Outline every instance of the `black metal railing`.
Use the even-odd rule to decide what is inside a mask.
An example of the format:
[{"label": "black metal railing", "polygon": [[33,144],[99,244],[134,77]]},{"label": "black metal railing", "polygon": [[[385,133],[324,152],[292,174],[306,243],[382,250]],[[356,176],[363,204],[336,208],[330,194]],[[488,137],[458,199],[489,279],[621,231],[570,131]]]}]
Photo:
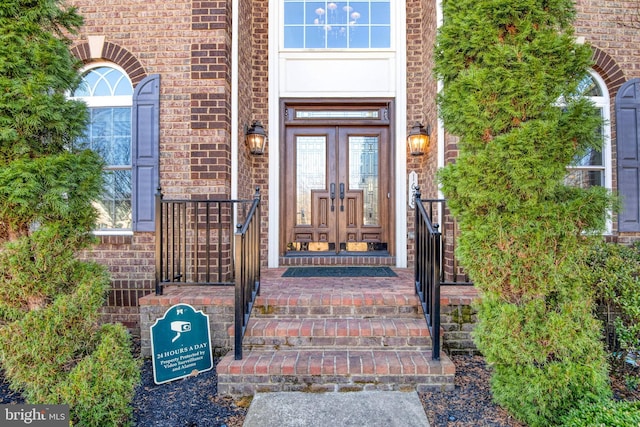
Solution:
[{"label": "black metal railing", "polygon": [[[161,295],[164,285],[231,285],[235,284],[234,255],[234,241],[235,225],[233,221],[235,209],[238,218],[248,218],[248,213],[256,199],[240,200],[166,200],[159,191],[156,197],[156,293]],[[258,189],[255,197],[260,198]]]},{"label": "black metal railing", "polygon": [[[159,190],[156,196],[156,294],[161,295],[166,285],[216,286],[235,286],[235,358],[242,358],[242,340],[255,298],[259,291],[260,281],[260,192],[257,188],[253,199],[245,200],[165,200]],[[243,221],[237,225],[233,223],[234,215]]]},{"label": "black metal railing", "polygon": [[[440,296],[441,286],[469,286],[473,284],[458,264],[455,255],[455,246],[457,230],[455,221],[447,214],[446,203],[444,199],[422,199],[418,188],[415,194],[415,286],[432,339],[432,359],[439,360],[440,354]],[[435,218],[444,225],[443,229],[435,222]]]},{"label": "black metal railing", "polygon": [[234,335],[235,357],[236,361],[242,359],[242,342],[254,303],[256,297],[259,293],[260,287],[260,224],[261,220],[260,209],[260,196],[257,190],[256,195],[244,223],[237,226],[237,232],[235,236],[236,249],[235,258],[235,325]]},{"label": "black metal railing", "polygon": [[473,286],[473,282],[469,278],[455,256],[458,232],[458,227],[455,220],[448,211],[447,204],[445,199],[421,199],[419,203],[417,198],[415,204],[421,203],[425,210],[426,216],[430,223],[438,229],[441,233],[440,272],[440,286]]}]

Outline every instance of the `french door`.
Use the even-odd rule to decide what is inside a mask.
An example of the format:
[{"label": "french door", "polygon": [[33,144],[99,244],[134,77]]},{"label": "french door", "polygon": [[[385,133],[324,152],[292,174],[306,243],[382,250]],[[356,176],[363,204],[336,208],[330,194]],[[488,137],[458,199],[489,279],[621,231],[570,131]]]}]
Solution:
[{"label": "french door", "polygon": [[324,252],[331,253],[387,250],[389,238],[391,186],[389,134],[389,126],[327,125],[310,126],[290,126],[285,129],[285,145],[284,168],[285,252]]}]

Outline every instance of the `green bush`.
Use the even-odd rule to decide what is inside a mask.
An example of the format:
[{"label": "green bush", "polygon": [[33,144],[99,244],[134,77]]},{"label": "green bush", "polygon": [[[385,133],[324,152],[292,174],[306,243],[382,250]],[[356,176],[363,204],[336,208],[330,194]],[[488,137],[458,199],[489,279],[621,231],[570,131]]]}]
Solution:
[{"label": "green bush", "polygon": [[594,247],[588,259],[588,263],[590,268],[587,272],[587,280],[594,285],[597,301],[604,315],[604,321],[608,322],[610,318],[614,318],[615,340],[610,345],[611,352],[617,356],[613,360],[619,367],[623,367],[626,359],[632,353],[637,353],[640,349],[640,248],[636,246],[631,247],[619,244],[601,243]]},{"label": "green bush", "polygon": [[104,267],[76,260],[76,255],[89,247],[94,240],[92,233],[97,213],[91,202],[100,198],[104,184],[103,160],[98,153],[86,149],[84,138],[89,116],[86,104],[69,98],[80,82],[80,61],[71,54],[69,34],[76,34],[83,21],[75,7],[66,5],[60,0],[33,1],[3,0],[0,4],[0,99],[0,362],[12,389],[21,392],[30,404],[69,404],[72,420],[79,425],[92,426],[123,425],[130,416],[129,402],[139,375],[126,332],[122,326],[99,326],[99,312],[104,303],[110,279]]},{"label": "green bush", "polygon": [[10,383],[12,389],[20,391],[28,402],[40,404],[69,404],[72,418],[77,425],[88,426],[118,426],[126,423],[131,414],[130,403],[135,387],[139,380],[139,365],[132,355],[128,332],[123,326],[106,324],[99,328],[99,310],[103,303],[110,279],[103,267],[96,264],[75,261],[73,273],[67,272],[67,276],[74,279],[76,286],[70,293],[58,295],[47,305],[26,312],[19,320],[8,323],[0,328],[0,362]]},{"label": "green bush", "polygon": [[582,274],[592,237],[605,228],[606,212],[614,206],[613,198],[603,187],[576,188],[565,185],[568,165],[603,146],[598,131],[603,121],[591,102],[578,93],[578,83],[588,75],[592,54],[590,46],[576,44],[572,24],[576,12],[573,0],[444,0],[443,9],[444,20],[437,37],[434,72],[444,86],[437,100],[446,130],[459,137],[459,156],[438,173],[442,190],[460,227],[457,256],[480,292],[475,343],[493,369],[491,383],[494,400],[532,427],[551,425],[581,400],[599,401],[609,396],[606,352],[600,338],[600,325],[593,315],[593,295]]},{"label": "green bush", "polygon": [[70,293],[59,295],[45,305],[29,311],[19,320],[8,323],[0,329],[0,361],[13,388],[21,390],[27,400],[34,403],[51,403],[50,399],[59,399],[55,390],[57,384],[62,381],[76,362],[90,353],[96,346],[96,333],[98,329],[98,312],[104,301],[105,292],[108,288],[109,278],[104,269],[96,264],[86,264],[76,261],[77,288]]},{"label": "green bush", "polygon": [[579,407],[574,409],[562,418],[562,427],[633,427],[640,426],[640,402],[616,401],[609,400],[602,403],[596,404],[589,402],[581,404]]},{"label": "green bush", "polygon": [[58,386],[61,401],[71,406],[73,410],[74,425],[91,427],[96,426],[118,426],[127,424],[130,420],[132,412],[131,401],[133,397],[135,385],[139,382],[139,361],[133,358],[130,351],[130,342],[128,332],[121,326],[107,324],[102,327],[99,336],[99,343],[96,350],[79,362],[70,373],[66,380]]}]

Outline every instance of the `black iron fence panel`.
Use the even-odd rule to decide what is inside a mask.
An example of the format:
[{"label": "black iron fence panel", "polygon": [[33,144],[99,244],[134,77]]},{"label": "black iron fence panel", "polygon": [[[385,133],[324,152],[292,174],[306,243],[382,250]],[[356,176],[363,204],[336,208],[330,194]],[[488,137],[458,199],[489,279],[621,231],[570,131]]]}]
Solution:
[{"label": "black iron fence panel", "polygon": [[[254,198],[249,200],[165,200],[160,192],[156,195],[156,293],[161,295],[165,286],[170,285],[235,286],[235,358],[242,359],[242,340],[255,298],[259,292],[260,280],[260,199],[260,192],[257,188]],[[234,224],[234,217],[242,223]]]}]

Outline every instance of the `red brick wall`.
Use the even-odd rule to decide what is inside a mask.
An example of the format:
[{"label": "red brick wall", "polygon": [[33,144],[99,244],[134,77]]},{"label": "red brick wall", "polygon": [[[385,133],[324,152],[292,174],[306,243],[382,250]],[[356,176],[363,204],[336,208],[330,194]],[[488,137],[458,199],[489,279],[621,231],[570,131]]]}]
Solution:
[{"label": "red brick wall", "polygon": [[[160,181],[164,195],[173,198],[229,198],[231,169],[230,146],[231,89],[230,76],[231,39],[230,28],[230,3],[226,1],[196,1],[154,2],[139,0],[71,0],[85,20],[72,48],[77,56],[86,62],[105,60],[113,62],[125,69],[135,86],[146,74],[161,74]],[[117,236],[101,237],[101,242],[87,257],[109,266],[113,279],[113,288],[104,311],[107,320],[121,321],[130,326],[138,324],[137,296],[154,291],[154,259],[155,241],[153,233],[136,233],[132,236]],[[88,36],[105,36],[101,58],[91,58],[87,42]]]},{"label": "red brick wall", "polygon": [[[437,111],[435,102],[437,91],[437,83],[432,73],[433,63],[433,48],[435,40],[437,21],[435,2],[427,2],[416,0],[406,2],[407,28],[407,122],[409,129],[417,122],[421,122],[425,127],[429,125],[431,129],[430,145],[426,154],[421,156],[412,156],[407,149],[407,177],[413,170],[417,173],[421,193],[423,198],[437,198],[437,183],[435,179],[435,174],[437,167]],[[415,252],[414,243],[411,237],[414,230],[414,218],[415,212],[409,208],[407,212],[408,236],[408,264],[413,265]]]},{"label": "red brick wall", "polygon": [[[268,96],[269,74],[268,63],[269,59],[268,52],[268,30],[269,18],[268,14],[269,0],[256,0],[251,3],[253,21],[252,32],[252,96],[251,100],[253,119],[261,121],[268,133],[270,128],[277,127],[278,123],[269,123]],[[269,154],[269,145],[278,144],[278,140],[269,140],[264,155],[252,157],[252,189],[257,186],[261,188],[262,202],[261,206],[262,218],[261,258],[263,267],[267,265],[267,250],[268,246],[267,237],[268,224],[269,178],[268,174]]]}]

